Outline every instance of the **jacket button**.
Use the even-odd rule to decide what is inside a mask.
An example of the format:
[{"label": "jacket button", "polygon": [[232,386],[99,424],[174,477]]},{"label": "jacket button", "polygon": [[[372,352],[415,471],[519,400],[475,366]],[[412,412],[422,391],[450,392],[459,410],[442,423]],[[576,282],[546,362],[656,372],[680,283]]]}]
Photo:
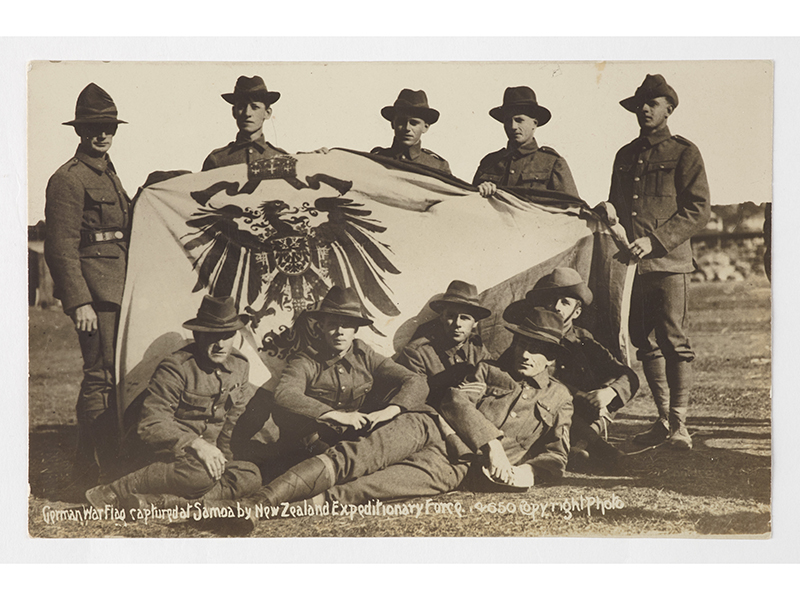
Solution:
[{"label": "jacket button", "polygon": [[516,173],[514,172],[516,171],[512,169],[511,168],[509,172],[512,174]]},{"label": "jacket button", "polygon": [[341,391],[346,391],[346,385],[345,387],[344,385],[340,387]]},{"label": "jacket button", "polygon": [[516,412],[511,410],[510,415],[512,418],[516,418],[518,416]]},{"label": "jacket button", "polygon": [[639,164],[643,164],[643,160],[641,159],[640,159],[636,162]]},{"label": "jacket button", "polygon": [[639,196],[635,194],[636,195],[634,195],[631,197],[635,200],[639,198]]},{"label": "jacket button", "polygon": [[634,177],[634,181],[636,182],[640,181],[640,177],[636,176],[638,177]]},{"label": "jacket button", "polygon": [[631,216],[635,217],[639,214],[635,211],[631,211]]}]

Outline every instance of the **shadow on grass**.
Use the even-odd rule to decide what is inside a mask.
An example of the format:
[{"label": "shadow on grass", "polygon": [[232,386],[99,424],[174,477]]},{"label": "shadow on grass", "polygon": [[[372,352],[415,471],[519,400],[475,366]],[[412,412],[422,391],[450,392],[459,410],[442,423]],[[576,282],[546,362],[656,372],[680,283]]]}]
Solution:
[{"label": "shadow on grass", "polygon": [[48,425],[35,427],[29,434],[29,478],[30,492],[34,497],[53,501],[72,502],[80,502],[84,500],[80,491],[71,487],[72,468],[77,439],[77,425]]},{"label": "shadow on grass", "polygon": [[[692,523],[697,534],[702,535],[761,535],[771,533],[771,516],[767,513],[762,513],[743,511],[721,515],[706,513],[691,512],[680,514],[676,511],[673,515],[668,512],[631,507],[608,513],[603,518],[609,523],[626,525],[632,522],[657,522],[677,518],[688,523]],[[649,532],[643,531],[643,536]]]}]

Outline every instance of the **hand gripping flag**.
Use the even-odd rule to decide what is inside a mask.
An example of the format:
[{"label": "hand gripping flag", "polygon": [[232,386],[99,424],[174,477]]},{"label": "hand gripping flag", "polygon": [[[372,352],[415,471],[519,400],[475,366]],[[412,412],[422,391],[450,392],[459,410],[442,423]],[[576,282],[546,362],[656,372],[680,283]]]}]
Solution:
[{"label": "hand gripping flag", "polygon": [[619,232],[611,230],[583,201],[555,192],[524,190],[500,191],[489,200],[480,196],[474,187],[452,177],[372,155],[336,149],[327,153],[290,155],[171,178],[143,187],[137,195],[117,350],[120,414],[145,388],[158,362],[185,342],[188,336],[181,323],[195,316],[204,294],[234,297],[239,312],[251,318],[240,343],[251,364],[251,382],[271,390],[287,357],[316,335],[312,322],[303,315],[334,285],[356,289],[365,315],[375,322],[357,334],[383,355],[395,356],[409,340],[418,326],[436,316],[428,306],[455,278],[475,284],[493,315],[479,324],[484,343],[498,355],[510,344],[511,334],[504,328],[503,311],[511,302],[522,299],[539,278],[559,265],[578,269],[594,293],[595,302],[583,312],[582,323],[622,360],[627,356],[625,329],[632,276]]}]

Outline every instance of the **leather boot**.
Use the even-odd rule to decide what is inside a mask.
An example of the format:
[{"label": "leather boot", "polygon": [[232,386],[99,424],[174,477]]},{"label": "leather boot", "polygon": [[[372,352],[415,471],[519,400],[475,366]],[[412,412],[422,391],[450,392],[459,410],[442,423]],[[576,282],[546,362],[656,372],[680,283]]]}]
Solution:
[{"label": "leather boot", "polygon": [[256,500],[273,507],[285,502],[293,502],[314,497],[328,489],[335,484],[333,465],[328,457],[322,456],[308,459],[300,463],[262,488],[255,496]]},{"label": "leather boot", "polygon": [[633,441],[639,445],[652,446],[659,444],[667,439],[670,431],[669,426],[670,391],[667,378],[666,367],[666,360],[662,357],[649,357],[642,360],[642,366],[658,412],[658,419],[645,431],[633,437]]},{"label": "leather boot", "polygon": [[670,429],[669,442],[673,448],[684,450],[692,450],[693,443],[685,424],[689,406],[689,395],[693,382],[691,362],[681,360],[669,360],[666,366],[666,372],[670,390],[669,425]]},{"label": "leather boot", "polygon": [[138,506],[138,501],[129,501],[127,497],[137,494],[159,493],[167,488],[165,464],[157,462],[126,475],[109,484],[96,486],[86,492],[86,498],[93,507],[100,510],[107,504],[119,509],[123,503]]}]

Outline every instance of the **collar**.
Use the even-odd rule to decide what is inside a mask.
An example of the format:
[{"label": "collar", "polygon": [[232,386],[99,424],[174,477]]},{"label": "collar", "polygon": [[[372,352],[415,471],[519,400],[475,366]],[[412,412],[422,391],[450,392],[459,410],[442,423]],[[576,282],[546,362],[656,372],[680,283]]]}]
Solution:
[{"label": "collar", "polygon": [[[545,389],[549,385],[550,375],[547,369],[544,370],[532,378],[528,379],[526,378],[523,382],[523,386],[526,382],[530,387],[537,387],[539,389]],[[531,383],[536,385],[530,386]]]},{"label": "collar", "polygon": [[577,335],[575,331],[575,327],[571,325],[568,331],[563,333],[562,338],[563,339],[571,342],[575,342],[579,341]]},{"label": "collar", "polygon": [[233,143],[235,147],[247,146],[245,145],[251,144],[257,146],[263,153],[267,148],[267,144],[264,137],[263,132],[255,140],[251,140],[247,139],[239,132],[236,137]]},{"label": "collar", "polygon": [[515,153],[521,156],[526,156],[536,152],[539,148],[537,141],[533,138],[532,140],[520,146],[516,146],[510,142],[508,143],[507,148],[511,153]]},{"label": "collar", "polygon": [[356,343],[355,339],[350,349],[344,355],[332,354],[328,352],[320,356],[320,361],[324,364],[326,369],[331,367],[341,362],[348,370],[354,363],[355,357],[355,353],[360,351]]},{"label": "collar", "polygon": [[392,145],[392,149],[396,154],[408,156],[408,158],[412,160],[416,160],[421,153],[421,141],[410,147],[406,146],[403,144],[394,140]]},{"label": "collar", "polygon": [[101,174],[109,168],[113,171],[113,166],[108,155],[98,158],[90,156],[79,149],[75,152],[75,158],[79,160],[98,173]]},{"label": "collar", "polygon": [[640,130],[640,139],[647,141],[647,146],[650,147],[655,145],[671,137],[671,134],[667,125],[661,129],[656,132],[646,135],[644,135]]}]

